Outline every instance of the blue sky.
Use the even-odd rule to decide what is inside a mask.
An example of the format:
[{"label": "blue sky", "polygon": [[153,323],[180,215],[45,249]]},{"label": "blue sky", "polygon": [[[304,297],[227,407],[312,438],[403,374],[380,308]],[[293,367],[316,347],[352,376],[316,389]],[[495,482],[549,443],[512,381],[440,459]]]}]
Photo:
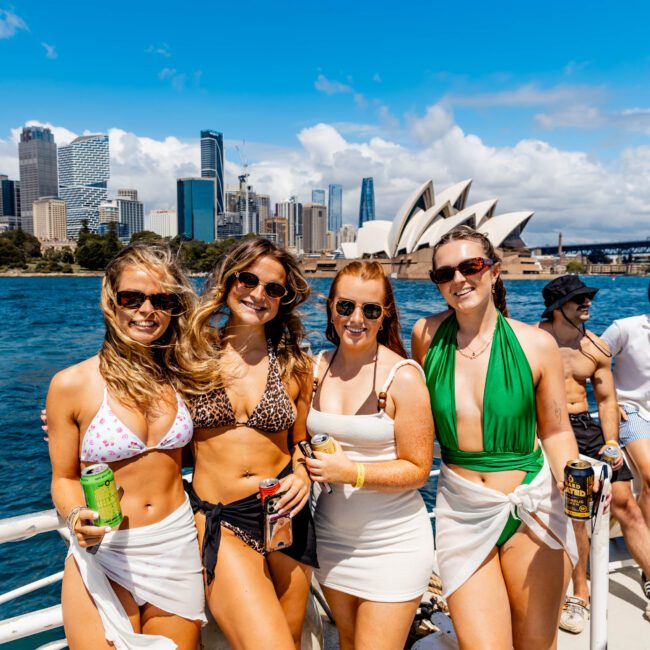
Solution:
[{"label": "blue sky", "polygon": [[[647,36],[650,8],[642,2],[499,2],[250,2],[243,4],[216,2],[7,2],[0,0],[0,166],[11,171],[16,128],[33,120],[72,132],[109,132],[118,152],[113,166],[121,180],[140,179],[150,207],[173,200],[166,184],[158,201],[152,179],[146,179],[148,156],[188,156],[183,165],[196,165],[198,154],[192,154],[201,127],[223,130],[233,178],[239,161],[233,145],[245,139],[254,183],[280,201],[295,191],[306,201],[309,187],[344,182],[346,221],[355,221],[361,176],[374,174],[379,216],[391,218],[409,186],[432,177],[437,188],[470,177],[474,179],[472,201],[499,195],[504,210],[535,209],[536,215],[528,227],[532,241],[552,240],[564,224],[566,239],[608,238],[625,234],[606,217],[617,207],[634,214],[633,227],[648,232],[650,153],[650,44]],[[171,159],[160,174],[178,170]],[[169,137],[181,144],[166,146]]]}]

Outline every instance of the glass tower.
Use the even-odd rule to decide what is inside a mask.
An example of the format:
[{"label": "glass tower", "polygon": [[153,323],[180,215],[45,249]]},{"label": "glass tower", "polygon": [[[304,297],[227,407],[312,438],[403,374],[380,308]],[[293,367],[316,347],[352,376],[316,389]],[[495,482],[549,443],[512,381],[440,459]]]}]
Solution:
[{"label": "glass tower", "polygon": [[338,184],[330,184],[328,188],[328,230],[337,233],[342,228],[342,185]]},{"label": "glass tower", "polygon": [[224,213],[224,166],[223,133],[211,130],[203,130],[201,133],[201,177],[206,178],[212,178],[216,179],[215,185],[216,197],[216,210],[219,215]]},{"label": "glass tower", "polygon": [[19,157],[21,204],[21,228],[28,233],[33,234],[33,202],[42,197],[56,197],[58,192],[57,183],[57,149],[53,135],[49,128],[38,126],[31,126],[22,128],[18,147]]},{"label": "glass tower", "polygon": [[215,180],[211,178],[187,178],[177,180],[177,204],[178,234],[185,239],[213,242],[216,238],[215,225]]},{"label": "glass tower", "polygon": [[69,238],[76,239],[83,220],[87,220],[89,229],[96,233],[99,226],[99,204],[107,200],[107,183],[110,177],[109,146],[109,135],[99,134],[78,137],[68,145],[60,147],[58,152],[59,174],[59,197],[65,201],[67,208],[67,229]]},{"label": "glass tower", "polygon": [[17,229],[20,225],[20,182],[8,179],[7,175],[0,175],[0,230],[4,229],[13,230]]},{"label": "glass tower", "polygon": [[359,216],[359,228],[367,221],[374,220],[375,218],[375,209],[374,184],[373,177],[369,177],[363,178],[361,190]]},{"label": "glass tower", "polygon": [[325,200],[326,202],[326,194],[325,190],[321,189],[312,189],[312,203],[319,205],[326,205]]}]

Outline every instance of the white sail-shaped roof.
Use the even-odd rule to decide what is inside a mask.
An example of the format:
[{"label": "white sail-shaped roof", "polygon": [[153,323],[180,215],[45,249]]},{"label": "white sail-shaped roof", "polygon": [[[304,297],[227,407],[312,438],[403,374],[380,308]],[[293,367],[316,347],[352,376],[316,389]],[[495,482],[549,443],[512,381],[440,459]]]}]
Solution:
[{"label": "white sail-shaped roof", "polygon": [[393,222],[386,220],[373,220],[365,222],[358,232],[356,242],[358,251],[360,256],[369,255],[377,255],[384,252],[388,257],[392,257],[387,246],[388,236],[392,226]]},{"label": "white sail-shaped roof", "polygon": [[479,226],[478,230],[486,235],[490,240],[494,247],[499,247],[512,231],[519,227],[523,228],[534,213],[530,211],[520,211],[499,215],[488,220]]},{"label": "white sail-shaped roof", "polygon": [[434,205],[434,195],[433,182],[429,180],[411,194],[397,212],[388,236],[387,245],[391,257],[396,255],[397,246],[401,239],[404,229],[418,208],[424,212]]},{"label": "white sail-shaped roof", "polygon": [[495,215],[494,213],[498,199],[490,199],[475,204],[470,207],[475,211],[476,219],[476,228],[477,228]]},{"label": "white sail-shaped roof", "polygon": [[452,216],[445,219],[437,219],[423,235],[414,250],[424,247],[433,247],[439,240],[442,236],[459,225],[467,224],[472,225],[474,220],[474,213],[470,209],[466,209]]}]

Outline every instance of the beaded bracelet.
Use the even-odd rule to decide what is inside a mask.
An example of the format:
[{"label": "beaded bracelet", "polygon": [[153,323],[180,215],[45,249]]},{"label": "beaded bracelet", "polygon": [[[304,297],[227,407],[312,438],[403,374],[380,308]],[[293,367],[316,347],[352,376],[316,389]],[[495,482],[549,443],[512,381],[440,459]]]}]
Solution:
[{"label": "beaded bracelet", "polygon": [[75,535],[74,527],[75,527],[78,520],[80,511],[81,511],[87,507],[79,505],[73,508],[68,515],[66,519],[66,524],[69,531],[71,535]]},{"label": "beaded bracelet", "polygon": [[361,463],[356,463],[357,471],[356,483],[354,485],[355,488],[359,488],[363,487],[365,479],[365,466]]}]

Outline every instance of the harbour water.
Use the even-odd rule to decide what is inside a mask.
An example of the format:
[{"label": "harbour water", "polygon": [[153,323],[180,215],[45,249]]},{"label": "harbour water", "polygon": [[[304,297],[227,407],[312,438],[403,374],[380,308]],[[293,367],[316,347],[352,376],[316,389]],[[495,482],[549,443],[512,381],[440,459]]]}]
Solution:
[{"label": "harbour water", "polygon": [[[0,440],[2,447],[0,458],[0,518],[52,508],[49,494],[50,468],[47,447],[40,428],[39,411],[43,407],[50,378],[59,370],[94,354],[102,343],[103,323],[99,307],[100,277],[18,277],[0,279]],[[56,532],[21,542],[0,545],[1,593],[62,569],[66,548]],[[584,277],[586,283],[601,289],[594,302],[589,328],[599,334],[615,319],[649,311],[647,296],[648,278],[634,277]],[[432,283],[421,281],[395,281],[394,287],[401,314],[403,330],[407,341],[414,323],[420,316],[442,310],[445,306]],[[541,291],[544,281],[506,282],[511,316],[529,323],[538,320],[543,310]],[[312,348],[316,352],[327,344],[323,334],[325,327],[325,299],[330,280],[312,280],[314,295],[304,310],[304,321]],[[59,599],[60,584],[56,584],[0,607],[0,620],[31,610],[55,604]],[[39,644],[33,639],[7,645],[7,649],[32,648]],[[59,631],[39,637],[40,644],[62,636]],[[424,490],[426,500],[432,503],[435,487],[431,485]]]}]

